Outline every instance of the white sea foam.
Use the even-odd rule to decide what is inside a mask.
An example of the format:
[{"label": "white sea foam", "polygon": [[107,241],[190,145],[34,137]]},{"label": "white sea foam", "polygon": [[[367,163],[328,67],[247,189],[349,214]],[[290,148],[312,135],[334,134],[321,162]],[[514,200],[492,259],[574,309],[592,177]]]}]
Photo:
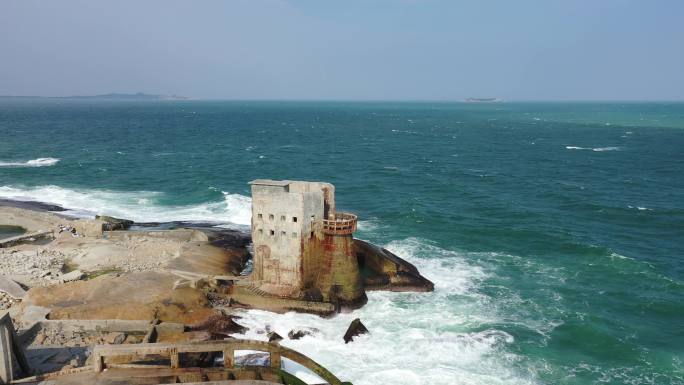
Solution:
[{"label": "white sea foam", "polygon": [[56,186],[44,186],[29,188],[22,188],[3,186],[0,189],[0,198],[37,201],[55,204],[70,209],[66,214],[82,217],[103,214],[130,219],[138,222],[155,221],[171,221],[175,220],[190,221],[213,221],[245,226],[250,224],[251,216],[251,198],[238,194],[223,192],[223,200],[193,205],[168,206],[158,203],[164,194],[159,192],[145,191],[128,192],[86,189],[79,190],[63,188]]},{"label": "white sea foam", "polygon": [[606,147],[594,148],[591,150],[599,152],[608,151],[616,151],[620,149],[619,147],[612,146],[610,147]]},{"label": "white sea foam", "polygon": [[0,161],[0,167],[41,167],[52,166],[58,163],[61,160],[58,158],[53,158],[50,157],[46,158],[39,158],[22,162],[10,162]]},{"label": "white sea foam", "polygon": [[372,232],[376,230],[380,227],[379,221],[374,218],[370,218],[372,219],[364,220],[359,220],[358,223],[358,229],[359,231],[368,232]]},{"label": "white sea foam", "polygon": [[602,147],[592,148],[588,147],[570,146],[565,146],[566,149],[571,150],[588,150],[598,152],[611,151],[615,151],[620,150],[620,147],[611,146],[609,147]]},{"label": "white sea foam", "polygon": [[[395,384],[399,385],[493,384],[531,384],[535,381],[514,368],[514,364],[519,358],[508,351],[507,347],[514,342],[514,337],[504,331],[486,327],[478,330],[477,325],[499,321],[498,316],[482,303],[490,299],[477,292],[481,282],[491,274],[483,268],[469,262],[465,255],[438,247],[423,239],[410,238],[388,243],[386,248],[417,265],[423,274],[435,283],[435,293],[407,293],[369,292],[368,304],[360,309],[327,319],[312,315],[292,313],[279,315],[265,311],[253,310],[244,311],[239,322],[250,328],[246,335],[235,337],[265,340],[264,326],[269,325],[271,329],[284,336],[292,329],[302,327],[313,327],[320,330],[318,334],[293,341],[288,339],[281,341],[283,345],[305,353],[346,380],[358,385]],[[358,337],[351,344],[345,344],[342,337],[350,322],[358,316],[368,328],[371,334]],[[310,383],[318,383],[310,374],[306,379]]]}]

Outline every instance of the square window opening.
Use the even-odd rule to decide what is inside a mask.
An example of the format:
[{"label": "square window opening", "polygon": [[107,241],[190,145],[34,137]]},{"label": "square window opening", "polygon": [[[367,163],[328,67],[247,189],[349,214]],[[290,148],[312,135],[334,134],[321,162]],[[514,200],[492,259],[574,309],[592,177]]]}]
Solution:
[{"label": "square window opening", "polygon": [[275,235],[275,231],[274,230],[270,230],[270,235],[273,236]]},{"label": "square window opening", "polygon": [[293,217],[292,220],[292,222],[296,223],[297,221],[297,217]]}]

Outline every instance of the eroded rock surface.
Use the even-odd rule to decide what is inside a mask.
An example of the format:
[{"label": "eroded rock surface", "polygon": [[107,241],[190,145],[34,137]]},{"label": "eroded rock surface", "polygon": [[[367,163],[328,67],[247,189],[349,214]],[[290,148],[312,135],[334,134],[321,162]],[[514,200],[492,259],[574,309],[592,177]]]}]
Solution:
[{"label": "eroded rock surface", "polygon": [[48,287],[38,287],[30,289],[22,304],[51,308],[49,319],[80,319],[91,320],[100,319],[145,320],[159,319],[163,321],[187,323],[191,324],[205,320],[216,312],[210,305],[202,292],[188,288],[176,290],[170,290],[176,277],[170,273],[158,272],[126,273],[119,276],[111,274],[101,276],[91,280],[74,282]]},{"label": "eroded rock surface", "polygon": [[358,260],[362,270],[365,273],[364,286],[366,290],[412,291],[425,292],[434,290],[434,284],[429,280],[421,275],[417,268],[412,264],[387,250],[363,240],[355,239],[354,245]]}]

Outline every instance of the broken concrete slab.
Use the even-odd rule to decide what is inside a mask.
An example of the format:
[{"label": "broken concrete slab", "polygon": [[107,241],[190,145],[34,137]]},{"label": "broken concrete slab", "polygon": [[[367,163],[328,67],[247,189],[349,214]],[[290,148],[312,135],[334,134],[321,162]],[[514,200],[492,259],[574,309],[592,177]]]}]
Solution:
[{"label": "broken concrete slab", "polygon": [[3,292],[15,299],[22,299],[26,295],[26,291],[15,281],[5,276],[0,276],[0,292]]},{"label": "broken concrete slab", "polygon": [[29,305],[24,307],[24,311],[21,315],[20,322],[22,327],[27,328],[34,324],[38,323],[47,319],[47,317],[51,310],[50,308],[39,306],[33,306]]}]

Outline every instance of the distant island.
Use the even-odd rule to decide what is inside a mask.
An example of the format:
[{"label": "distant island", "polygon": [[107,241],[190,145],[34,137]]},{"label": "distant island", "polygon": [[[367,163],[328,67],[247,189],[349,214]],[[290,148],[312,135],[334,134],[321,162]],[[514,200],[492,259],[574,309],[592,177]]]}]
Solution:
[{"label": "distant island", "polygon": [[134,94],[118,93],[112,93],[97,95],[87,95],[65,96],[0,96],[0,98],[20,98],[24,99],[29,98],[67,99],[87,99],[110,100],[189,100],[190,98],[173,94],[174,95],[168,95],[148,94],[140,92]]},{"label": "distant island", "polygon": [[472,103],[494,103],[503,102],[503,100],[498,98],[478,98],[470,97],[466,99],[465,98],[465,102]]}]

